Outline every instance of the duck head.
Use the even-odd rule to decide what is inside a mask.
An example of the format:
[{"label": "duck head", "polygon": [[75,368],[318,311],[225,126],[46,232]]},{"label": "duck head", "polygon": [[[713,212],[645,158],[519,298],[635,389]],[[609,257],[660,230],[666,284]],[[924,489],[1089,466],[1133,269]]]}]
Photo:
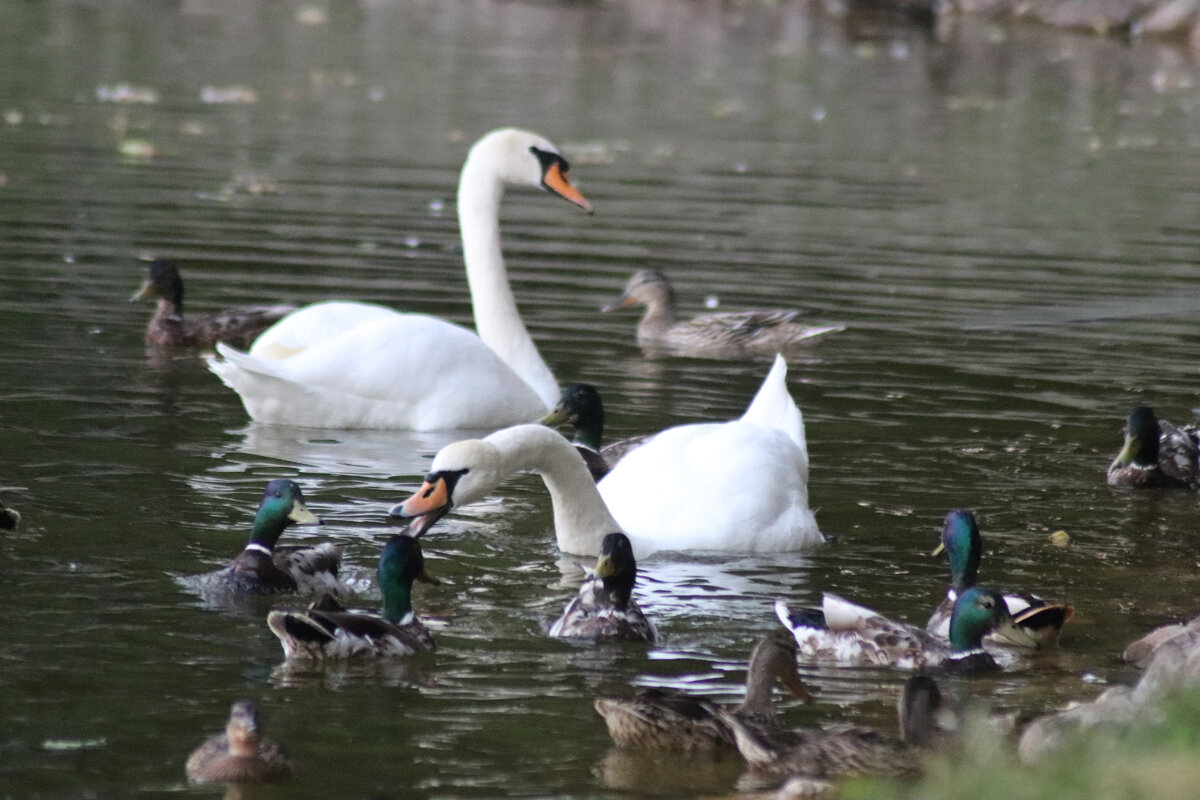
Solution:
[{"label": "duck head", "polygon": [[1113,463],[1113,467],[1122,467],[1132,464],[1145,469],[1156,467],[1158,462],[1161,429],[1157,418],[1151,408],[1143,406],[1133,409],[1127,418],[1124,434],[1124,446]]},{"label": "duck head", "polygon": [[951,510],[946,516],[942,530],[940,543],[931,554],[936,557],[945,554],[948,559],[951,571],[951,585],[957,593],[976,583],[982,548],[980,532],[974,514],[965,510]]},{"label": "duck head", "polygon": [[949,636],[952,650],[956,653],[964,653],[982,649],[982,637],[992,631],[1020,646],[1035,647],[1037,642],[1031,635],[1016,625],[1003,598],[999,593],[977,586],[966,589],[957,596],[951,615]]},{"label": "duck head", "polygon": [[395,624],[403,624],[411,620],[413,615],[411,601],[412,587],[415,581],[435,584],[441,583],[426,572],[422,550],[417,539],[407,534],[394,534],[386,543],[381,553],[377,571],[377,581],[384,598],[383,617]]},{"label": "duck head", "polygon": [[293,481],[286,479],[278,479],[268,483],[256,515],[249,544],[269,550],[273,548],[279,537],[286,528],[293,524],[322,524],[321,520],[306,507],[301,488]]},{"label": "duck head", "polygon": [[675,294],[667,277],[660,271],[652,269],[645,269],[637,272],[629,279],[621,295],[615,300],[601,308],[601,312],[608,312],[639,303],[652,308],[673,308],[675,304]]},{"label": "duck head", "polygon": [[588,384],[577,383],[565,386],[558,404],[551,412],[540,420],[541,424],[553,427],[558,425],[569,424],[576,431],[577,442],[598,451],[602,440],[605,417],[603,405],[600,395],[596,388]]}]

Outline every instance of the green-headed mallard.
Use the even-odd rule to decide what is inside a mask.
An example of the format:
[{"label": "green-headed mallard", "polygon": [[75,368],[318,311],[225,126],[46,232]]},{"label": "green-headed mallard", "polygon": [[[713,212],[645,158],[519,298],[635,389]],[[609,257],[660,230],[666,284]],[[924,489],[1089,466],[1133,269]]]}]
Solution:
[{"label": "green-headed mallard", "polygon": [[589,384],[576,383],[565,386],[558,404],[547,416],[540,420],[542,424],[553,426],[568,424],[572,426],[575,436],[573,443],[583,458],[595,481],[601,480],[626,453],[646,442],[650,435],[631,437],[603,446],[601,444],[605,419],[603,404],[599,392]]},{"label": "green-headed mallard", "polygon": [[329,543],[307,546],[275,546],[284,529],[293,524],[321,524],[321,520],[305,506],[302,490],[295,482],[287,479],[277,479],[268,484],[256,514],[249,541],[241,553],[224,568],[198,577],[199,587],[206,592],[225,591],[244,594],[306,593],[313,594],[324,592],[343,594],[350,591],[338,578],[341,556],[341,547]]},{"label": "green-headed mallard", "polygon": [[550,628],[549,635],[555,638],[576,638],[596,640],[634,640],[654,642],[657,637],[654,627],[632,598],[632,590],[636,580],[637,566],[630,541],[622,532],[607,534],[602,540],[600,553],[595,569],[580,588],[578,594],[566,607],[562,615]]},{"label": "green-headed mallard", "polygon": [[345,609],[329,596],[325,596],[304,611],[270,611],[267,625],[280,641],[287,659],[345,659],[349,658],[405,656],[436,649],[431,634],[415,616],[411,602],[413,582],[417,580],[436,583],[425,571],[423,554],[416,538],[403,534],[395,534],[388,540],[380,556],[377,574],[378,584],[383,596],[382,613]]},{"label": "green-headed mallard", "polygon": [[1190,428],[1180,428],[1156,416],[1150,407],[1140,406],[1132,410],[1126,421],[1123,448],[1108,468],[1107,483],[1112,486],[1131,488],[1195,488],[1200,482],[1200,452],[1195,431]]},{"label": "green-headed mallard", "polygon": [[20,520],[20,514],[14,509],[6,507],[0,502],[0,529],[9,530],[15,529]]},{"label": "green-headed mallard", "polygon": [[1002,597],[996,592],[976,586],[968,588],[958,595],[950,623],[949,644],[914,626],[890,620],[873,611],[826,593],[820,610],[793,614],[782,601],[775,601],[775,611],[780,620],[796,636],[800,654],[818,660],[849,664],[879,665],[911,670],[937,669],[954,673],[971,673],[999,668],[996,661],[982,646],[982,636],[993,630],[1017,644],[1032,646],[1032,637],[1014,624]]},{"label": "green-headed mallard", "polygon": [[540,473],[550,493],[558,545],[563,552],[596,556],[603,535],[618,530],[629,536],[639,559],[658,550],[713,550],[760,553],[793,551],[815,547],[826,541],[807,502],[809,465],[802,414],[787,389],[785,361],[779,356],[743,416],[732,421],[681,425],[664,430],[626,456],[596,485],[578,453],[561,435],[541,425],[519,425],[497,431],[484,438],[451,443],[438,452],[424,483],[413,497],[392,509],[393,517],[422,517],[414,523],[422,531],[452,507],[481,500],[509,476],[528,469]]},{"label": "green-headed mallard", "polygon": [[772,355],[823,334],[843,330],[842,326],[808,326],[799,321],[802,312],[773,309],[703,314],[685,322],[678,319],[675,294],[670,282],[662,272],[652,269],[644,269],[635,273],[628,281],[620,297],[603,307],[601,311],[610,311],[635,304],[645,304],[646,311],[637,328],[638,343],[645,347],[657,347],[694,355],[729,358],[755,354]]},{"label": "green-headed mallard", "polygon": [[294,310],[293,306],[284,305],[244,307],[184,318],[183,313],[183,283],[176,264],[169,260],[160,258],[151,262],[147,268],[148,276],[140,288],[131,298],[131,302],[157,298],[157,308],[145,331],[146,344],[159,346],[205,348],[214,346],[216,342],[224,342],[240,347],[245,347],[264,330]]},{"label": "green-headed mallard", "polygon": [[[934,556],[946,554],[950,565],[951,583],[946,597],[933,613],[926,626],[927,632],[942,638],[949,638],[949,625],[955,599],[964,589],[976,585],[982,550],[982,542],[976,518],[972,512],[964,510],[950,510],[945,518],[939,546],[932,552]],[[1072,618],[1074,611],[1072,606],[1064,604],[1052,604],[1034,595],[1003,594],[1005,603],[1015,623],[1029,634],[1038,646],[1047,646],[1056,642],[1063,625]]]},{"label": "green-headed mallard", "polygon": [[187,760],[185,768],[189,782],[200,784],[227,783],[278,782],[291,777],[292,767],[276,743],[260,737],[260,728],[257,710],[253,702],[242,700],[234,703],[224,732],[213,735],[192,752]]},{"label": "green-headed mallard", "polygon": [[[600,698],[595,701],[595,709],[604,719],[611,737],[618,746],[642,750],[675,750],[698,752],[737,747],[729,725],[719,715],[719,705],[708,700],[668,689],[651,688],[642,690],[630,699]],[[777,680],[795,696],[810,702],[812,698],[797,675],[796,642],[771,635],[760,641],[752,651],[747,668],[745,697],[742,703],[731,708],[732,714],[760,725],[774,725],[776,720],[772,691]]]},{"label": "green-headed mallard", "polygon": [[302,308],[260,336],[247,354],[223,345],[216,347],[223,359],[209,361],[209,368],[240,395],[249,415],[258,422],[328,428],[439,430],[467,428],[488,429],[534,421],[547,413],[558,400],[559,386],[524,326],[508,280],[501,246],[500,203],[509,185],[544,190],[590,213],[592,205],[567,181],[568,164],[551,142],[529,131],[506,127],[483,136],[471,149],[460,174],[457,209],[475,322],[473,331],[425,314],[402,313],[374,304],[328,301]]}]

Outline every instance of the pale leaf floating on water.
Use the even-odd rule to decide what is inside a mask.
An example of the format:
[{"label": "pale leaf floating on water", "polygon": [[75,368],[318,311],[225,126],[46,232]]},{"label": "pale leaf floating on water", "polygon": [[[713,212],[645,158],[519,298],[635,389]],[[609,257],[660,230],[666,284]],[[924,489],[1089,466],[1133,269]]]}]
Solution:
[{"label": "pale leaf floating on water", "polygon": [[49,751],[71,751],[106,746],[107,742],[106,736],[87,739],[46,739],[42,741],[42,749]]}]

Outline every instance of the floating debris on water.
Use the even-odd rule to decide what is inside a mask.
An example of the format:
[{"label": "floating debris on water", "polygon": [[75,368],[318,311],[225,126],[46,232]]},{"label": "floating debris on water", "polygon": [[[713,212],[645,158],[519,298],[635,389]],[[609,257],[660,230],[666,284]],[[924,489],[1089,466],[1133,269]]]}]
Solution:
[{"label": "floating debris on water", "polygon": [[257,102],[257,95],[254,89],[246,86],[236,85],[222,87],[207,85],[200,89],[201,101],[207,104],[253,104]]},{"label": "floating debris on water", "polygon": [[119,83],[112,85],[98,85],[96,89],[97,99],[103,102],[134,104],[157,104],[159,100],[159,95],[157,91],[149,88],[139,87],[126,83]]},{"label": "floating debris on water", "polygon": [[106,737],[100,737],[88,739],[47,739],[42,741],[41,745],[44,750],[53,751],[70,751],[104,746],[108,743]]}]

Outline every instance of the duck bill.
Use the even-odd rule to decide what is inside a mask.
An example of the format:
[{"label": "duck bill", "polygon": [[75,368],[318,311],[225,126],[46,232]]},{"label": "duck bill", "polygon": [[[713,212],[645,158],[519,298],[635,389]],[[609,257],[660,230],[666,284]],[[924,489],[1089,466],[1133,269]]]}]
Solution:
[{"label": "duck bill", "polygon": [[995,634],[1004,638],[1016,645],[1024,647],[1035,648],[1038,646],[1038,640],[1031,634],[1018,625],[1015,621],[1010,618],[997,624],[994,630]]},{"label": "duck bill", "polygon": [[408,529],[408,535],[418,538],[427,531],[452,508],[447,482],[441,477],[434,480],[424,482],[418,491],[404,502],[393,507],[389,512],[389,517],[396,519],[411,519]]},{"label": "duck bill", "polygon": [[609,312],[617,310],[633,304],[635,302],[635,298],[625,292],[615,300],[601,307],[601,312]]},{"label": "duck bill", "polygon": [[133,303],[152,298],[155,294],[153,283],[147,279],[130,298],[128,302]]},{"label": "duck bill", "polygon": [[806,703],[811,703],[815,700],[797,675],[793,673],[787,673],[780,678],[781,682],[791,693],[795,697]]},{"label": "duck bill", "polygon": [[929,554],[933,557],[939,557],[946,553],[946,548],[944,543],[939,543],[938,546]]},{"label": "duck bill", "polygon": [[608,555],[603,554],[598,557],[594,573],[597,577],[604,578],[611,577],[616,574],[616,569],[612,558]]},{"label": "duck bill", "polygon": [[1126,435],[1124,445],[1122,449],[1118,454],[1113,462],[1114,466],[1123,467],[1131,463],[1134,459],[1137,450],[1138,440],[1132,436]]},{"label": "duck bill", "polygon": [[543,176],[543,184],[547,189],[590,214],[594,212],[593,206],[568,180],[560,163],[553,163],[546,170]]},{"label": "duck bill", "polygon": [[569,412],[560,405],[539,420],[539,423],[546,426],[554,427],[569,422]]},{"label": "duck bill", "polygon": [[322,520],[305,506],[301,501],[297,500],[294,504],[287,517],[293,522],[299,524],[304,524],[319,525],[323,524]]}]

